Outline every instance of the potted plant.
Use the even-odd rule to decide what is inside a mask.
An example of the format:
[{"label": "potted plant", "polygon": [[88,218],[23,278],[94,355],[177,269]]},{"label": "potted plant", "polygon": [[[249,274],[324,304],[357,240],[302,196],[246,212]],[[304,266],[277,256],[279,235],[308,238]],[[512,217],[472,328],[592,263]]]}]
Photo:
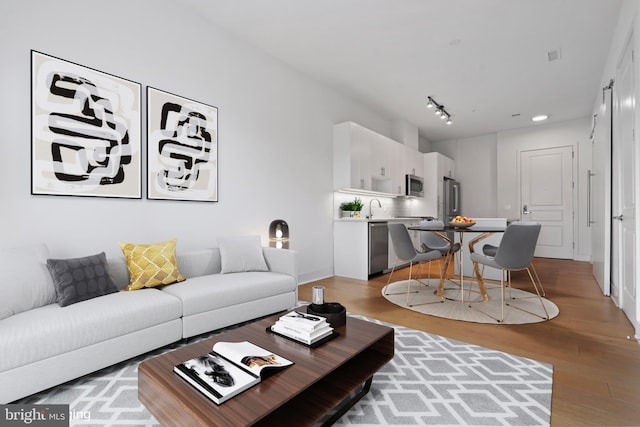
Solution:
[{"label": "potted plant", "polygon": [[359,218],[360,216],[360,212],[364,205],[360,198],[356,197],[353,201],[341,203],[340,208],[342,217],[346,217]]}]

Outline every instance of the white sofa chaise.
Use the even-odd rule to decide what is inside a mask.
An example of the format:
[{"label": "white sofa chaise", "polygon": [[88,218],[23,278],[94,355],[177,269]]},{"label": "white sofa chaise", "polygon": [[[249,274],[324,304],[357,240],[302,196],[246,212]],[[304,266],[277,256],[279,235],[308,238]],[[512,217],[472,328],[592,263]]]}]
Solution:
[{"label": "white sofa chaise", "polygon": [[[125,257],[108,260],[109,272],[119,291],[62,307],[55,300],[55,288],[46,267],[47,249],[43,246],[0,251],[0,270],[4,282],[0,283],[0,403],[8,403],[141,354],[186,338],[291,308],[297,303],[297,264],[295,251],[270,248],[261,248],[269,271],[252,271],[222,274],[220,249],[215,248],[178,253],[176,257],[179,270],[187,280],[166,286],[129,291],[123,291],[130,281]],[[4,305],[8,301],[13,301],[14,308]]]}]

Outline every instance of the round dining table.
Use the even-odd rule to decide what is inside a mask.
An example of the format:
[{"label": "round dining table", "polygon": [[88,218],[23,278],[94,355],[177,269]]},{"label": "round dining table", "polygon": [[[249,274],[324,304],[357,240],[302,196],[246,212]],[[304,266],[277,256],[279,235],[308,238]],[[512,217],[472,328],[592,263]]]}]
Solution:
[{"label": "round dining table", "polygon": [[[475,244],[497,232],[504,232],[507,227],[499,226],[488,226],[476,224],[471,226],[456,226],[448,224],[443,225],[439,225],[420,224],[422,225],[409,226],[408,229],[418,231],[426,231],[434,233],[445,240],[449,243],[449,251],[445,259],[444,272],[448,271],[450,262],[453,257],[454,241],[449,235],[451,233],[458,233],[461,251],[464,247],[464,233],[482,233],[469,241],[468,246],[471,255],[474,251]],[[489,300],[481,273],[476,263],[474,266],[474,272],[477,280],[478,286],[483,302]],[[464,287],[463,264],[463,257],[460,257],[460,277],[461,301],[464,302]],[[441,278],[437,292],[437,296],[444,300],[445,299],[444,292],[445,275],[443,274]]]}]

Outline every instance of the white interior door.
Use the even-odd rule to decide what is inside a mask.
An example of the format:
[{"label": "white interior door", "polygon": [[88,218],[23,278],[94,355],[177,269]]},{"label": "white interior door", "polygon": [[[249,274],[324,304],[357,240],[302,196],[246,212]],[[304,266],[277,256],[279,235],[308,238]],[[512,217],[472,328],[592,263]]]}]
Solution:
[{"label": "white interior door", "polygon": [[605,297],[611,294],[610,277],[611,247],[611,124],[612,113],[611,89],[603,90],[603,100],[595,120],[595,125],[592,142],[592,168],[588,173],[588,203],[587,226],[591,228],[593,274]]},{"label": "white interior door", "polygon": [[523,151],[520,154],[521,182],[521,220],[526,221],[532,221],[539,222],[542,226],[536,249],[535,255],[540,257],[573,259],[573,150],[571,146],[563,146],[551,148]]},{"label": "white interior door", "polygon": [[613,241],[612,248],[614,253],[612,259],[612,284],[615,289],[620,291],[619,302],[623,310],[638,332],[638,326],[636,300],[635,250],[636,246],[636,228],[635,224],[636,210],[636,187],[635,182],[636,158],[634,129],[635,109],[635,92],[633,54],[631,43],[628,44],[618,66],[615,95],[617,126],[617,135],[614,139],[613,152],[614,166],[613,187]]}]

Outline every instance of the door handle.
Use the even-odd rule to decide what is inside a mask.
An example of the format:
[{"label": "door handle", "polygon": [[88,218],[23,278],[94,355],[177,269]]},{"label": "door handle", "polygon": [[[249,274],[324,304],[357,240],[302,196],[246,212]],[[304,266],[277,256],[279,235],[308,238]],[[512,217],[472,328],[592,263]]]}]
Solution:
[{"label": "door handle", "polygon": [[622,214],[620,215],[611,217],[614,219],[621,221],[623,221],[623,216]]},{"label": "door handle", "polygon": [[533,211],[529,211],[528,209],[528,205],[523,205],[523,208],[522,213],[526,215],[526,214],[530,214],[534,212]]}]

